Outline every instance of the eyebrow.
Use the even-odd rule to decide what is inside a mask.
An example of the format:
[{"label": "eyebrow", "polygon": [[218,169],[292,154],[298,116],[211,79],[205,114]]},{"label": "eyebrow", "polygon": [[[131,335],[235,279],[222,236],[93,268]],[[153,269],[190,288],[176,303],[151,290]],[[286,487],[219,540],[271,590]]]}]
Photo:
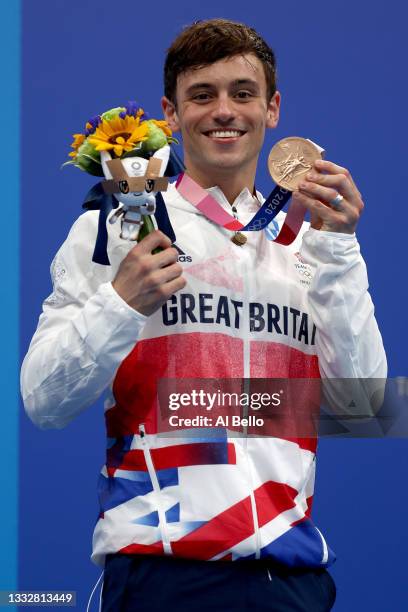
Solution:
[{"label": "eyebrow", "polygon": [[[237,79],[232,82],[232,86],[240,86],[244,85],[253,87],[259,89],[259,85],[257,81],[247,78]],[[199,89],[206,89],[204,88],[214,89],[214,84],[206,82],[200,82],[191,85],[187,90],[186,93],[189,94]]]},{"label": "eyebrow", "polygon": [[253,86],[258,88],[259,86],[258,82],[252,79],[246,78],[244,79],[238,79],[233,82],[234,85],[246,85]]}]

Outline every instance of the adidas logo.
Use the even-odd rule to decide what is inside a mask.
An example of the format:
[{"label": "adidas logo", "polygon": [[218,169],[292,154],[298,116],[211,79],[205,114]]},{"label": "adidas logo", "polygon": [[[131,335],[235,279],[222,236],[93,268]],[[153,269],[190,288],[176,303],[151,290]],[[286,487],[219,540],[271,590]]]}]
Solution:
[{"label": "adidas logo", "polygon": [[192,257],[188,255],[185,254],[179,246],[175,243],[173,243],[172,246],[179,252],[178,259],[177,261],[183,263],[188,262],[192,262]]}]

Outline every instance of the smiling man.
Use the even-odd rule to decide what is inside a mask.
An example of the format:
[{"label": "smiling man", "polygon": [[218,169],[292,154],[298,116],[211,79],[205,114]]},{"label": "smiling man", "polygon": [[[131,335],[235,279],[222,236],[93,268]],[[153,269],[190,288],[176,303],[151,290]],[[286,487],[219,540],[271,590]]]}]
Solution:
[{"label": "smiling man", "polygon": [[[191,177],[206,188],[218,185],[231,203],[246,186],[253,190],[258,157],[263,143],[266,128],[273,128],[277,125],[279,114],[280,94],[267,83],[264,65],[254,53],[242,53],[223,58],[208,66],[187,70],[179,74],[176,84],[169,79],[166,89],[167,96],[163,98],[164,113],[173,131],[182,131],[185,164]],[[170,65],[172,51],[170,50],[168,61]]]},{"label": "smiling man", "polygon": [[193,195],[246,224],[257,213],[264,199],[255,189],[256,168],[266,129],[278,125],[280,96],[276,88],[274,54],[264,40],[248,26],[217,18],[187,27],[171,45],[166,58],[163,110],[171,129],[181,133],[191,198],[181,192],[180,183],[172,184],[164,195],[178,249],[158,230],[147,236],[137,245],[121,240],[117,226],[108,226],[110,269],[91,262],[98,223],[97,212],[88,212],[78,219],[53,263],[55,294],[44,303],[44,311],[22,369],[22,392],[28,414],[41,427],[62,427],[90,405],[106,390],[107,459],[99,480],[100,515],[94,531],[93,560],[104,568],[103,612],[266,610],[277,612],[322,612],[332,609],[336,589],[327,569],[336,558],[311,517],[314,482],[316,439],[286,435],[233,437],[227,427],[211,438],[205,430],[197,439],[180,430],[173,438],[158,436],[157,396],[160,379],[339,378],[385,378],[387,365],[367,286],[366,270],[354,231],[364,206],[349,171],[330,161],[318,161],[294,195],[311,212],[312,227],[305,223],[293,246],[276,245],[265,231],[251,231],[240,237],[208,217]]}]

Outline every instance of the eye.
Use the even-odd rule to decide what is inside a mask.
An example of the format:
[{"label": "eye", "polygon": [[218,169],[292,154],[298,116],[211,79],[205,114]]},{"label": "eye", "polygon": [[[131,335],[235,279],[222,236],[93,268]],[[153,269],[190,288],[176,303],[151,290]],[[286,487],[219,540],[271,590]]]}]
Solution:
[{"label": "eye", "polygon": [[253,94],[250,91],[244,90],[240,91],[238,91],[235,95],[236,98],[241,99],[247,99],[251,98]]},{"label": "eye", "polygon": [[125,194],[129,193],[129,186],[127,181],[125,180],[121,180],[123,181],[119,181],[118,185],[121,193]]},{"label": "eye", "polygon": [[147,179],[145,185],[145,190],[148,194],[149,193],[154,190],[154,180],[152,179]]},{"label": "eye", "polygon": [[194,95],[192,99],[197,102],[204,102],[208,101],[211,97],[209,93],[207,92],[202,92],[195,95]]}]

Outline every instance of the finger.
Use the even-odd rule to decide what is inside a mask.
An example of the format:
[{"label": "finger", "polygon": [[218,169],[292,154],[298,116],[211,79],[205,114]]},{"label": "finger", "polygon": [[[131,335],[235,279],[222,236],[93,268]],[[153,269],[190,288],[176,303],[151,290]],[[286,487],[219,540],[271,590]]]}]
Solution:
[{"label": "finger", "polygon": [[[336,210],[345,214],[349,223],[353,223],[359,218],[364,207],[362,199],[357,195],[344,175],[320,175],[323,182],[333,185],[335,189],[317,184],[310,180],[302,181],[299,186],[301,193],[326,204]],[[339,193],[345,196],[341,202],[333,204],[333,201]]]},{"label": "finger", "polygon": [[162,301],[163,303],[172,295],[186,286],[187,282],[183,276],[179,276],[179,277],[164,284],[160,286],[161,287],[154,292],[154,299],[158,301]]},{"label": "finger", "polygon": [[319,172],[325,172],[328,174],[341,174],[347,177],[350,182],[358,195],[361,197],[361,194],[358,189],[352,177],[351,173],[347,169],[330,161],[320,159],[315,161],[314,165],[315,169]]},{"label": "finger", "polygon": [[153,270],[166,267],[177,262],[179,253],[174,247],[169,247],[164,250],[154,254],[150,254],[149,263]]},{"label": "finger", "polygon": [[154,230],[142,239],[134,248],[137,249],[140,253],[149,254],[156,248],[161,246],[164,250],[171,246],[171,241],[164,233],[159,230]]},{"label": "finger", "polygon": [[319,218],[324,222],[328,222],[335,223],[341,222],[345,219],[344,214],[317,200],[303,193],[299,192],[295,192],[294,196],[296,197],[297,201],[303,205],[310,213],[314,219]]},{"label": "finger", "polygon": [[313,172],[309,172],[306,176],[306,181],[301,181],[308,184],[303,187],[308,189],[314,185],[319,185],[326,189],[330,190],[330,193],[324,190],[318,190],[318,192],[327,194],[328,199],[324,197],[329,203],[339,193],[349,200],[352,201],[360,199],[353,185],[346,175],[342,174],[336,174],[332,175]]},{"label": "finger", "polygon": [[134,270],[139,275],[143,278],[150,274],[151,272],[167,266],[176,263],[178,258],[178,251],[172,247],[168,247],[153,255],[148,248],[148,253],[144,253],[137,244],[127,255],[121,264]]},{"label": "finger", "polygon": [[354,195],[352,202],[344,198],[337,204],[333,203],[334,198],[338,195],[338,191],[316,185],[311,183],[307,183],[307,189],[305,189],[301,186],[306,183],[301,183],[299,186],[300,193],[322,203],[327,207],[329,207],[337,212],[343,213],[348,222],[351,223],[358,219],[364,206],[361,200]]},{"label": "finger", "polygon": [[[347,211],[333,209],[328,205],[299,192],[297,192],[297,201],[301,204],[310,212],[312,223],[311,228],[337,232],[349,234],[353,234],[357,224],[360,213],[354,208],[350,206]],[[320,219],[323,222],[320,224],[316,224],[316,219]]]},{"label": "finger", "polygon": [[311,181],[302,181],[299,185],[299,191],[303,194],[315,199],[319,200],[329,205],[335,199],[339,192],[335,189],[322,186],[315,183]]},{"label": "finger", "polygon": [[181,265],[177,263],[175,263],[152,273],[149,277],[149,282],[150,288],[158,287],[167,283],[181,276],[183,269]]},{"label": "finger", "polygon": [[318,159],[314,162],[314,166],[320,171],[323,171],[332,174],[349,174],[347,169],[328,160]]}]

